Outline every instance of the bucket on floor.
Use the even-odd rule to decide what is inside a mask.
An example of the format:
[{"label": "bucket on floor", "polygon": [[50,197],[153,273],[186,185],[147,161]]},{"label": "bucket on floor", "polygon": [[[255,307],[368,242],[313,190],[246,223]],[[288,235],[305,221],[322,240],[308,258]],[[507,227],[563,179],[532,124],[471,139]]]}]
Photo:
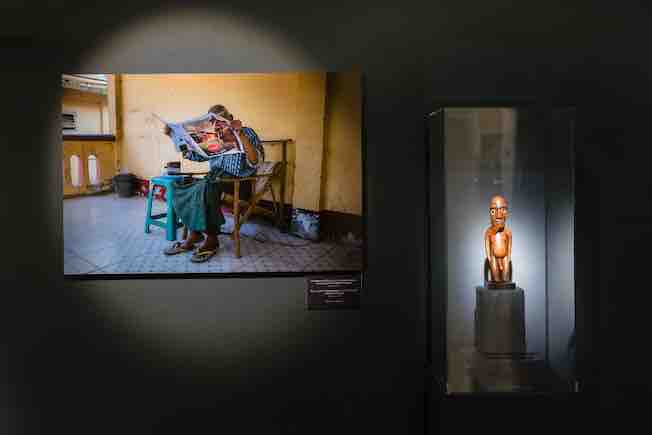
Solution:
[{"label": "bucket on floor", "polygon": [[122,198],[131,197],[133,194],[136,177],[132,174],[128,173],[126,174],[119,174],[114,177],[114,185],[119,197],[124,197]]},{"label": "bucket on floor", "polygon": [[289,233],[307,240],[318,241],[319,239],[319,231],[320,227],[319,220],[319,214],[308,210],[300,209],[293,209],[292,214]]}]

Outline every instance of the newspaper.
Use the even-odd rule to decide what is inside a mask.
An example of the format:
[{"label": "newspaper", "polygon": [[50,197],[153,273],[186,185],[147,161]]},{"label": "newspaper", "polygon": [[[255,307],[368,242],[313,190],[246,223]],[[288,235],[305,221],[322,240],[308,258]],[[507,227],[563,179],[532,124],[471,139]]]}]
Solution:
[{"label": "newspaper", "polygon": [[169,137],[171,138],[177,152],[192,151],[205,158],[210,159],[231,154],[245,153],[244,147],[241,141],[237,130],[241,125],[239,121],[232,121],[212,113],[208,113],[199,117],[180,122],[169,122],[154,114],[152,114],[169,128]]}]

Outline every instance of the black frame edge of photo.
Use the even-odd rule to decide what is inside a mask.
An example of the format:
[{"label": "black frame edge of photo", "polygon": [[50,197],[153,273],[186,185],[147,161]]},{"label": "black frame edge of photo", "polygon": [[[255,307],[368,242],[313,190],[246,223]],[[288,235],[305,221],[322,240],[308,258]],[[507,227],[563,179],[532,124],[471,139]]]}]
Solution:
[{"label": "black frame edge of photo", "polygon": [[[596,298],[591,298],[588,290],[594,287],[591,256],[596,246],[590,235],[590,231],[577,231],[578,223],[583,226],[592,213],[582,198],[592,195],[590,186],[578,182],[578,172],[581,168],[577,158],[585,145],[581,140],[577,125],[582,106],[570,101],[553,101],[532,97],[510,97],[506,98],[445,98],[430,100],[424,119],[425,127],[424,144],[425,148],[427,189],[425,188],[427,217],[425,242],[427,280],[426,293],[427,313],[426,318],[427,362],[429,384],[426,388],[431,400],[436,402],[447,398],[466,397],[511,397],[576,395],[592,389],[593,385],[585,385],[584,380],[591,367],[587,359],[592,341],[590,326],[592,317],[590,309],[596,302]],[[434,222],[433,204],[445,204],[445,192],[444,143],[433,138],[444,135],[444,118],[440,117],[437,123],[432,122],[432,117],[447,108],[473,108],[478,107],[527,107],[541,109],[569,109],[575,114],[571,123],[572,137],[571,147],[572,187],[574,207],[573,213],[574,255],[574,302],[576,345],[574,390],[566,393],[537,392],[456,393],[447,391],[448,372],[446,315],[447,311],[446,298],[447,273],[446,246],[446,222],[443,216]],[[545,135],[550,134],[546,128]]]},{"label": "black frame edge of photo", "polygon": [[[366,169],[367,159],[366,108],[366,75],[363,71],[354,68],[347,71],[360,71],[361,113],[360,133],[361,147],[361,171],[362,203],[362,266],[360,270],[343,270],[306,271],[250,272],[214,273],[127,273],[103,274],[67,274],[62,270],[63,280],[82,281],[162,279],[207,279],[260,278],[309,277],[324,275],[330,276],[359,274],[363,278],[367,269],[368,259],[368,234],[367,213],[368,207]],[[63,155],[63,143],[64,139],[63,135],[59,145],[60,159]],[[62,254],[64,254],[63,238],[60,247]],[[335,71],[324,71],[327,73]],[[63,225],[63,218],[60,219]],[[60,212],[63,213],[63,207]]]}]

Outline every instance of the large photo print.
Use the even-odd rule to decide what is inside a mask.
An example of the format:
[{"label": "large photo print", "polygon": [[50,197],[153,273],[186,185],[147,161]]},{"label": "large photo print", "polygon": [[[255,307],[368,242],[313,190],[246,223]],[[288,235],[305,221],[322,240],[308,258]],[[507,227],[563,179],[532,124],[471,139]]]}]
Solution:
[{"label": "large photo print", "polygon": [[362,99],[361,78],[358,72],[300,72],[292,73],[208,74],[63,74],[62,131],[64,270],[65,276],[128,276],[172,274],[246,274],[360,272],[363,266],[364,241],[362,175]]}]

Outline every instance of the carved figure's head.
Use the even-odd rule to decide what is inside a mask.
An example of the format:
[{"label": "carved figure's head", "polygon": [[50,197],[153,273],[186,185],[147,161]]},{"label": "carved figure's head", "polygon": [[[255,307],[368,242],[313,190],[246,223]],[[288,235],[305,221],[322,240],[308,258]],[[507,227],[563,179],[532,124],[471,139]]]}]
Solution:
[{"label": "carved figure's head", "polygon": [[497,196],[492,197],[490,203],[490,217],[492,226],[501,228],[505,226],[505,223],[508,216],[508,203],[506,199],[499,195],[495,195]]}]

